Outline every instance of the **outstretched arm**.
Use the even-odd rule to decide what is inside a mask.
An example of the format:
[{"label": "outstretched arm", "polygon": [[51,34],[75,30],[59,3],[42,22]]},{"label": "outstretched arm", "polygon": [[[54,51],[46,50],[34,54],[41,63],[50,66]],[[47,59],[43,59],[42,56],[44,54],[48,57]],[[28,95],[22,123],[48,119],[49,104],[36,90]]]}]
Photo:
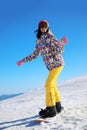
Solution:
[{"label": "outstretched arm", "polygon": [[34,59],[36,59],[39,54],[39,49],[37,44],[36,46],[33,53],[30,55],[29,55],[23,59],[15,63],[19,66],[20,66],[24,64],[25,62],[32,61]]}]

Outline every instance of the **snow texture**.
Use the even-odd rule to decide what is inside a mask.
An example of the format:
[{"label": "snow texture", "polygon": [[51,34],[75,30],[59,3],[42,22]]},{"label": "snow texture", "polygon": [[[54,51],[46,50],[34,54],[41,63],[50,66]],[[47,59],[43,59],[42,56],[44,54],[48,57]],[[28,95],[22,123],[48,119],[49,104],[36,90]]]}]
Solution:
[{"label": "snow texture", "polygon": [[16,97],[1,101],[0,102],[0,130],[87,130],[87,75],[79,77],[78,77],[74,79],[66,81],[63,83],[59,84],[58,88],[59,88],[61,96],[62,104],[63,107],[64,105],[64,110],[59,114],[52,118],[47,118],[48,123],[40,122],[42,123],[36,123],[32,120],[39,119],[39,117],[38,112],[39,112],[41,108],[45,108],[45,92],[44,88],[34,90],[24,94],[20,95]]}]

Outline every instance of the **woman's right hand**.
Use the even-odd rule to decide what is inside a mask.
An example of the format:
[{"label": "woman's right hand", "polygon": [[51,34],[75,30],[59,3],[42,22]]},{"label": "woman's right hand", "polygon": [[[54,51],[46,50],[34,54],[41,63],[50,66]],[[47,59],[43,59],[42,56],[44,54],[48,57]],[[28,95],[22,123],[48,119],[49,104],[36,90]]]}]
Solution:
[{"label": "woman's right hand", "polygon": [[19,66],[23,66],[22,65],[25,61],[23,60],[25,59],[21,60],[15,63]]}]

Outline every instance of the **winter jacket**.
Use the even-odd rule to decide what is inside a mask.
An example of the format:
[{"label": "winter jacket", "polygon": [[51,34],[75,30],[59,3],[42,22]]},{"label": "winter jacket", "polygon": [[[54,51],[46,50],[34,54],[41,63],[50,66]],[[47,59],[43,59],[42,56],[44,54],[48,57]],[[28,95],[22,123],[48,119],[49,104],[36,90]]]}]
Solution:
[{"label": "winter jacket", "polygon": [[58,41],[53,34],[49,33],[45,34],[44,34],[40,37],[42,38],[37,39],[36,44],[36,46],[33,53],[25,58],[25,62],[30,61],[36,58],[37,58],[37,56],[41,55],[46,66],[48,70],[52,70],[52,69],[57,67],[62,66],[64,65],[64,61],[62,55],[62,54],[64,51],[64,47],[61,43],[61,45],[58,44]]}]

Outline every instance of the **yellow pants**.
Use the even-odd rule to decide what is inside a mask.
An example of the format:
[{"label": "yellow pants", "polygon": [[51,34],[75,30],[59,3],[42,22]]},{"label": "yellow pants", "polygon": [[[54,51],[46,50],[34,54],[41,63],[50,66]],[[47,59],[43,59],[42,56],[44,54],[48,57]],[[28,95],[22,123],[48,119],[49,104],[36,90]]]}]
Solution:
[{"label": "yellow pants", "polygon": [[63,66],[61,66],[56,68],[55,68],[49,72],[48,78],[47,78],[45,86],[46,92],[46,106],[55,106],[56,102],[60,102],[61,101],[59,91],[57,87],[57,79],[60,74],[61,70],[62,72]]}]

